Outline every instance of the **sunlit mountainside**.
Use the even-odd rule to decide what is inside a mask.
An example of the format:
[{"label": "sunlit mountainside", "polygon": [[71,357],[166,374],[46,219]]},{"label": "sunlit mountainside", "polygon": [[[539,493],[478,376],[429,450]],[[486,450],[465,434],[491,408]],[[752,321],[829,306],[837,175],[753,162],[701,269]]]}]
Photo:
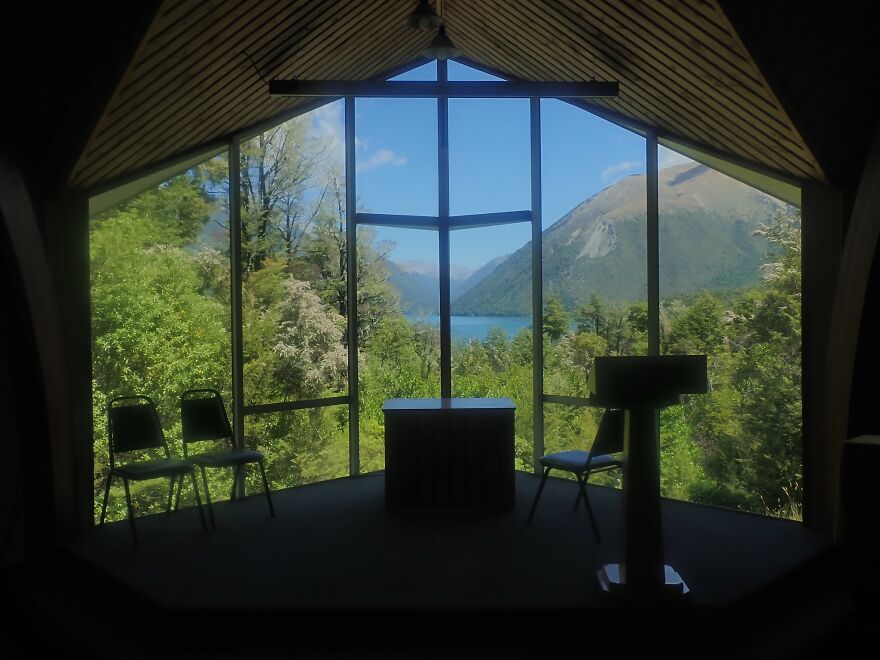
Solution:
[{"label": "sunlit mountainside", "polygon": [[[702,165],[691,163],[660,170],[660,288],[664,298],[707,290],[718,291],[752,285],[758,282],[762,258],[768,249],[765,239],[752,235],[760,223],[769,221],[785,204],[765,194]],[[574,310],[594,293],[611,302],[646,300],[645,175],[636,175],[621,180],[578,205],[543,232],[543,295],[558,295],[568,309]],[[453,299],[453,315],[528,315],[531,307],[531,243],[522,247],[479,282]]]}]

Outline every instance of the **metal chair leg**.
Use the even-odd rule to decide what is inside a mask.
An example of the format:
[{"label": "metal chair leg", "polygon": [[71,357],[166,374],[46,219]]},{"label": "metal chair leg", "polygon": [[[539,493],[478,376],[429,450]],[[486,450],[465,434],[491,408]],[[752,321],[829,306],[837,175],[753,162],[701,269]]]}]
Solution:
[{"label": "metal chair leg", "polygon": [[233,471],[234,471],[231,492],[230,497],[230,501],[234,501],[236,498],[236,493],[240,475],[241,464],[234,466]]},{"label": "metal chair leg", "polygon": [[169,478],[170,483],[169,492],[167,504],[166,509],[166,515],[171,513],[176,477],[173,476]]},{"label": "metal chair leg", "polygon": [[584,488],[583,480],[580,474],[575,474],[579,486],[573,508],[573,511],[576,511],[578,507],[582,497],[582,493]]},{"label": "metal chair leg", "polygon": [[260,471],[264,488],[265,495],[266,495],[271,517],[275,518],[275,514],[272,500],[267,478],[264,467],[263,461],[261,459],[258,464]]},{"label": "metal chair leg", "polygon": [[216,524],[213,512],[212,502],[210,496],[205,467],[202,465],[200,468],[203,483],[205,491],[205,497],[208,509],[212,528],[216,530]]},{"label": "metal chair leg", "polygon": [[177,512],[179,508],[179,504],[183,485],[184,476],[180,474],[177,478],[178,484],[174,507],[174,511]]},{"label": "metal chair leg", "polygon": [[551,468],[547,467],[543,474],[542,479],[537,492],[530,511],[527,521],[529,523],[531,523],[533,517],[539,500],[546,482],[548,476],[550,472]]},{"label": "metal chair leg", "polygon": [[129,520],[135,547],[139,546],[135,525],[133,508],[131,500],[128,479],[123,478],[124,487]]},{"label": "metal chair leg", "polygon": [[105,520],[105,516],[108,503],[110,489],[112,478],[112,473],[108,473],[106,479],[105,490],[102,507],[100,518],[99,526],[103,526]]},{"label": "metal chair leg", "polygon": [[581,487],[579,495],[582,495],[588,512],[591,524],[593,529],[596,542],[600,544],[601,540],[598,528],[590,502],[586,492],[586,477],[581,482]]},{"label": "metal chair leg", "polygon": [[202,506],[197,484],[195,473],[195,468],[193,467],[190,471],[191,482],[194,490],[194,494],[202,525],[204,533],[209,532],[204,513]]}]

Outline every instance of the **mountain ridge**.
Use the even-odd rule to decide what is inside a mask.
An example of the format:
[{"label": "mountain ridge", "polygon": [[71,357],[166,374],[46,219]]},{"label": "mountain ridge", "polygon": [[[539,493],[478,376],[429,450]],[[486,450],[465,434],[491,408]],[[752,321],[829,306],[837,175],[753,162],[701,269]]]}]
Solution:
[{"label": "mountain ridge", "polygon": [[[661,296],[681,296],[704,290],[730,289],[756,284],[760,279],[760,265],[769,245],[763,237],[753,235],[755,229],[785,207],[784,203],[703,165],[690,163],[660,170],[659,180],[660,206]],[[629,175],[586,199],[543,231],[544,296],[557,295],[570,311],[587,302],[594,292],[609,302],[624,303],[646,299],[646,222],[645,175]],[[452,303],[453,315],[521,315],[531,313],[531,245],[530,241]]]}]

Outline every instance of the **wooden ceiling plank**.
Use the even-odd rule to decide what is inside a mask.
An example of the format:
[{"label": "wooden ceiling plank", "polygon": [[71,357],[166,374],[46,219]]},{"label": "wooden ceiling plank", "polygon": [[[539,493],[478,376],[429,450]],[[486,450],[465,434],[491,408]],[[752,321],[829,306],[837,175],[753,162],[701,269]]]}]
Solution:
[{"label": "wooden ceiling plank", "polygon": [[[132,126],[142,126],[143,115],[158,116],[165,108],[166,101],[180,90],[187,91],[193,83],[212,79],[217,73],[225,71],[231,57],[223,57],[233,52],[232,48],[228,48],[221,53],[215,53],[211,42],[203,42],[196,50],[189,53],[189,57],[177,57],[169,55],[167,60],[172,66],[163,73],[164,80],[156,79],[137,96],[119,101],[118,108],[126,111],[122,120],[112,132],[108,131],[103,137],[106,142],[121,134],[127,134]],[[241,44],[256,33],[261,26],[275,19],[274,15],[255,25],[246,35],[240,35],[240,40],[235,44]],[[224,24],[224,29],[230,36],[239,33],[238,26],[234,24]],[[193,71],[192,63],[193,59],[206,63],[201,69]],[[160,86],[164,94],[156,94],[154,86]],[[319,0],[314,0],[314,8],[319,10],[320,4]],[[220,37],[226,36],[223,31],[216,35]],[[243,20],[247,17],[245,13],[239,17]],[[240,51],[234,54],[240,57]]]},{"label": "wooden ceiling plank", "polygon": [[[792,166],[802,172],[804,165],[801,155],[786,148],[795,144],[785,144],[785,136],[777,134],[769,133],[762,128],[768,119],[764,116],[757,116],[753,122],[732,114],[728,107],[718,102],[712,88],[693,98],[702,102],[705,111],[690,115],[695,118],[714,135],[725,136],[726,144],[716,141],[709,144],[741,155],[753,161],[785,171],[791,171]],[[605,15],[614,22],[605,22],[606,30],[625,30],[617,33],[624,39],[628,38],[635,42],[648,42],[654,35],[642,25],[636,28],[642,32],[630,31],[626,26],[626,15],[613,8]],[[655,58],[659,66],[653,67],[647,62],[643,65],[648,72],[668,70],[668,66],[654,57],[649,51],[645,50],[645,56]],[[687,84],[671,76],[666,80],[673,83],[683,93],[687,93]],[[732,130],[723,119],[736,121],[736,131]],[[590,13],[593,20],[602,20],[604,16]],[[742,134],[748,135],[754,140],[742,141]],[[692,82],[698,90],[702,82],[697,80]],[[657,91],[661,94],[667,93],[662,85]],[[682,108],[686,108],[688,104],[681,104]],[[777,152],[781,146],[783,153]],[[768,158],[772,159],[773,163],[768,162]]]},{"label": "wooden ceiling plank", "polygon": [[[218,41],[222,41],[236,34],[239,26],[254,10],[259,8],[246,3],[227,5],[232,11],[221,14],[217,12],[209,13],[210,20],[206,18],[197,21],[195,25],[181,30],[159,48],[154,51],[149,59],[138,64],[138,75],[133,84],[122,86],[119,90],[120,103],[142,102],[143,95],[149,95],[155,85],[163,79],[174,80],[187,72],[187,66],[201,53],[208,57],[212,53],[214,44]],[[285,5],[278,5],[279,13],[284,10]]]},{"label": "wooden ceiling plank", "polygon": [[[113,108],[113,100],[117,94],[115,90],[107,104],[102,110],[94,127],[91,132],[83,150],[80,154],[68,178],[71,182],[75,180],[81,168],[89,162],[88,151],[90,146],[101,133],[109,122],[109,116]],[[162,26],[161,21],[154,17],[137,47],[132,58],[121,77],[117,87],[121,86],[137,75],[135,71],[136,63],[148,47],[147,43],[154,33],[160,30]],[[160,6],[159,13],[164,9]]]},{"label": "wooden ceiling plank", "polygon": [[[191,1],[178,4],[179,9],[184,10],[181,15],[173,11],[161,11],[158,19],[158,29],[155,33],[151,33],[144,43],[144,51],[134,64],[134,70],[138,73],[133,81],[138,82],[144,77],[145,73],[154,66],[154,58],[159,56],[165,59],[171,47],[182,40],[187,41],[196,41],[192,34],[198,34],[199,26],[210,26],[218,23],[219,9],[216,2],[195,2]],[[168,4],[167,0],[163,8]]]},{"label": "wooden ceiling plank", "polygon": [[[535,80],[546,80],[552,77],[546,70],[534,69],[530,63],[520,63],[515,60],[515,53],[511,53],[510,58],[505,57],[506,61],[516,62],[516,70],[519,75],[515,76],[510,72],[505,72],[497,62],[499,49],[504,55],[504,47],[499,48],[499,44],[488,44],[485,40],[488,34],[483,30],[471,33],[468,28],[462,29],[458,29],[466,39],[462,41],[462,46],[469,43],[469,50],[478,53],[480,58],[488,67],[511,76],[529,78]],[[571,69],[567,63],[563,60],[553,73],[563,72],[566,77],[573,79],[581,77]],[[593,99],[593,102],[598,103],[614,112],[618,112],[615,108],[615,104],[609,99]],[[654,113],[647,108],[642,107],[638,100],[630,102],[656,123]],[[614,78],[613,74],[608,76]]]},{"label": "wooden ceiling plank", "polygon": [[[113,152],[117,150],[130,148],[130,136],[142,133],[147,130],[142,118],[143,114],[148,111],[150,107],[156,107],[155,119],[160,122],[167,113],[167,109],[160,104],[151,106],[146,103],[134,106],[139,110],[130,110],[130,104],[126,104],[130,111],[121,117],[119,122],[101,135],[96,137],[102,140],[92,145],[92,149],[88,152],[92,163],[92,168],[78,170],[76,181],[90,174],[96,162],[111,163]],[[165,97],[154,93],[157,104]],[[180,80],[178,85],[183,85],[184,81]],[[188,63],[185,59],[183,63],[185,67]],[[167,89],[171,87],[167,85],[162,88]]]},{"label": "wooden ceiling plank", "polygon": [[[365,40],[359,40],[357,49],[348,54],[347,59],[323,58],[318,57],[315,61],[321,68],[315,69],[317,75],[331,77],[335,71],[356,71],[356,75],[363,76],[378,73],[388,68],[386,63],[380,58],[372,60],[363,56],[374,50],[372,42]],[[299,104],[283,99],[279,100],[274,97],[269,97],[265,89],[261,88],[257,95],[246,95],[243,103],[230,103],[227,107],[235,108],[234,114],[249,117],[252,107],[258,115],[264,116],[277,114],[276,108],[294,107]],[[390,26],[385,33],[379,33],[380,42],[391,31],[395,30],[398,26]],[[411,43],[404,43],[403,49],[412,49]],[[271,112],[267,113],[265,108],[270,108]],[[348,64],[349,60],[356,64]],[[399,43],[395,40],[391,43]],[[245,105],[248,100],[249,104]]]},{"label": "wooden ceiling plank", "polygon": [[[244,120],[244,125],[252,125],[266,118],[266,114],[270,117],[275,116],[283,112],[289,112],[295,110],[295,105],[308,105],[308,99],[297,99],[298,102],[285,108],[283,103],[285,99],[272,97],[273,105],[279,106],[278,110],[271,110],[267,113],[265,109],[265,104],[261,109],[260,116],[253,121],[249,121],[246,117]],[[231,128],[227,129],[226,133],[221,135],[221,139],[241,129],[242,121],[241,116],[233,113],[234,120],[231,124]],[[408,55],[403,56],[395,55],[395,59],[410,61],[412,58]],[[172,144],[165,157],[173,154],[176,147]],[[280,124],[290,119],[279,120]]]},{"label": "wooden ceiling plank", "polygon": [[[724,150],[736,153],[736,149],[727,144],[720,144],[711,137],[717,134],[699,113],[694,112],[689,104],[677,104],[666,101],[664,90],[656,85],[654,80],[646,75],[641,80],[641,85],[625,86],[633,96],[638,96],[634,89],[653,91],[653,95],[644,99],[643,103],[654,110],[654,114],[660,114],[664,119],[663,123],[658,125],[672,131],[695,135],[699,139]],[[574,29],[571,23],[564,24],[561,16],[551,14],[543,11],[542,14],[529,16],[528,21],[515,36],[519,39],[527,38],[527,34],[534,32],[534,26],[539,25],[546,20],[551,28],[550,33],[558,37],[565,35],[571,37]],[[755,151],[747,158],[761,162],[759,151]],[[736,140],[735,134],[727,132],[730,140],[735,144]],[[565,51],[557,51],[557,57],[566,57]],[[576,35],[573,42],[580,43]],[[585,70],[580,76],[589,75]],[[527,20],[523,14],[520,19]],[[511,20],[516,20],[511,16],[507,16]]]},{"label": "wooden ceiling plank", "polygon": [[747,77],[753,76],[748,64],[748,54],[739,51],[731,42],[730,34],[717,23],[714,18],[703,14],[696,5],[686,0],[655,0],[652,6],[655,10],[664,14],[671,20],[694,30],[693,36],[704,35],[703,43],[714,44],[723,47],[718,52],[728,64]]},{"label": "wooden ceiling plank", "polygon": [[[757,117],[754,126],[760,129],[764,127],[773,131],[773,142],[768,146],[785,148],[797,162],[797,168],[806,175],[812,176],[816,163],[815,159],[807,146],[798,134],[784,109],[765,84],[760,81],[754,64],[745,49],[736,45],[734,36],[730,32],[718,29],[724,36],[719,43],[726,46],[728,52],[734,53],[740,51],[739,59],[749,70],[735,69],[743,76],[742,88],[745,93],[737,105],[740,109],[739,114],[752,112],[755,106],[747,100],[756,96],[764,100],[765,112],[761,117]],[[703,14],[699,13],[699,24],[691,21],[685,16],[668,9],[666,4],[657,2],[641,4],[640,9],[655,17],[664,14],[664,10],[671,11],[671,15],[662,15],[661,28],[672,28],[683,31],[678,37],[689,34],[695,39],[707,34],[700,30],[709,24],[718,25]],[[725,60],[717,71],[705,70],[710,75],[717,73],[724,75],[723,66],[730,61],[721,57],[718,45],[707,44],[702,52],[709,55],[704,61],[711,66],[717,64],[716,58]],[[694,8],[687,2],[678,2],[675,7],[681,11],[695,13]],[[719,91],[724,91],[725,80],[719,80]],[[684,30],[684,25],[691,25],[693,30]],[[696,66],[700,66],[701,61],[691,61]],[[709,5],[705,4],[701,6],[709,11]],[[762,93],[754,92],[757,87]]]},{"label": "wooden ceiling plank", "polygon": [[[676,57],[689,64],[696,70],[702,70],[717,83],[716,89],[745,111],[759,105],[763,116],[771,118],[780,129],[788,130],[787,124],[780,116],[782,108],[764,95],[754,92],[754,86],[759,83],[752,75],[745,75],[739,79],[718,60],[717,51],[718,44],[704,44],[699,57],[693,58],[690,49],[681,47],[689,35],[696,38],[700,32],[690,33],[682,30],[681,26],[658,11],[660,5],[646,4],[637,5],[630,3],[630,8],[658,27],[661,32],[670,35],[671,39],[666,40],[666,45],[676,52]],[[725,78],[737,80],[737,86],[738,94],[724,94],[728,89]],[[692,71],[691,67],[685,67],[683,71]]]},{"label": "wooden ceiling plank", "polygon": [[[375,63],[371,63],[359,55],[370,50],[371,43],[364,41],[355,53],[355,62],[366,62],[367,66],[372,66],[375,71],[385,70],[388,68],[387,63],[379,61]],[[172,134],[162,141],[162,144],[174,144],[178,134],[190,134],[193,132],[186,126],[180,126],[178,131]],[[223,121],[216,116],[210,116],[212,122],[208,122],[208,117],[203,118],[199,117],[193,123],[204,130],[206,123],[211,123],[215,125]],[[265,108],[270,108],[275,115],[275,109],[280,105],[282,110],[284,105],[270,102],[272,101],[260,100],[258,95],[257,106],[261,105]],[[143,155],[140,151],[139,152],[131,153],[124,163],[119,163],[123,168],[128,165],[129,161],[135,160]],[[326,62],[329,67],[334,65],[334,58],[325,58],[321,61],[320,57],[318,61]],[[158,146],[155,142],[151,142],[147,148],[151,151],[155,151]],[[380,43],[383,38],[389,35],[381,33],[379,39]],[[212,107],[211,103],[205,102],[202,107]],[[225,105],[224,107],[235,107],[234,103]],[[286,107],[295,107],[295,104],[290,103]],[[417,39],[423,39],[421,35],[417,35]],[[340,65],[344,68],[346,65],[344,62]],[[206,134],[209,131],[199,131]],[[153,157],[149,160],[156,160]],[[232,111],[234,115],[236,111]]]},{"label": "wooden ceiling plank", "polygon": [[[782,116],[788,124],[792,133],[804,146],[805,150],[810,157],[813,171],[811,178],[826,182],[827,178],[818,160],[806,144],[805,140],[777,97],[775,92],[751,55],[749,61],[754,70],[755,74],[760,80],[766,92],[777,106],[781,109]],[[714,6],[718,22],[722,23],[730,33],[737,46],[745,53],[749,52],[730,20],[717,2]]]},{"label": "wooden ceiling plank", "polygon": [[[233,54],[225,60],[219,52],[215,58],[202,58],[208,64],[199,71],[198,81],[194,86],[191,79],[177,78],[177,85],[163,86],[164,95],[154,94],[153,103],[137,105],[137,110],[127,114],[119,124],[102,136],[103,140],[90,155],[94,161],[109,161],[114,151],[130,149],[129,135],[145,133],[153,124],[163,125],[169,121],[168,117],[180,103],[181,97],[177,98],[177,106],[167,102],[168,97],[180,90],[190,96],[182,100],[187,103],[209,81],[222,80],[223,76],[234,75],[236,80],[242,77],[256,77],[249,63],[244,63],[239,50],[245,40],[258,37],[252,31],[224,52]],[[321,4],[320,0],[314,0],[312,8],[320,12]],[[183,67],[192,65],[187,61],[183,61]],[[82,176],[92,173],[83,169]]]},{"label": "wooden ceiling plank", "polygon": [[[295,77],[311,79],[329,75],[326,66],[332,66],[334,58],[328,54],[341,51],[349,61],[353,58],[353,53],[375,52],[371,48],[377,45],[385,47],[383,40],[406,27],[405,20],[407,13],[399,11],[385,14],[385,19],[363,28],[367,21],[380,15],[371,10],[360,14],[349,14],[343,22],[330,26],[331,32],[311,35],[298,55],[279,67],[277,78],[281,79]],[[348,44],[349,39],[357,39],[358,43],[354,50]],[[349,65],[341,58],[338,63],[343,70]],[[363,31],[368,35],[368,39],[360,38]],[[334,44],[328,48],[322,47],[327,43]]]},{"label": "wooden ceiling plank", "polygon": [[[644,50],[645,57],[651,59],[644,64],[650,69],[670,71],[670,80],[674,80],[680,89],[690,85],[700,90],[700,99],[707,105],[707,109],[721,117],[725,116],[737,123],[737,129],[743,131],[762,142],[769,140],[776,145],[781,142],[800,159],[801,155],[797,151],[798,145],[784,134],[763,129],[770,120],[778,119],[775,114],[758,113],[746,103],[732,90],[720,90],[694,74],[694,70],[701,65],[690,58],[685,58],[691,66],[681,67],[680,63],[664,54],[662,47],[653,51]],[[614,14],[614,25],[606,24],[610,29],[620,30],[623,38],[645,41],[658,36],[653,34],[643,25],[628,27],[632,22],[626,20],[625,14]],[[720,91],[731,104],[723,103],[716,94]],[[685,80],[676,80],[673,76],[679,74],[684,71]],[[609,16],[617,10],[610,9]],[[783,127],[783,123],[778,123],[779,128]],[[710,112],[706,116],[713,116]]]},{"label": "wooden ceiling plank", "polygon": [[[636,78],[638,83],[622,87],[620,100],[596,100],[594,105],[627,115],[674,134],[687,135],[711,147],[801,177],[824,178],[817,163],[715,0],[635,4],[628,0],[606,0],[611,19],[592,25],[598,8],[582,0],[541,4],[448,0],[444,11],[451,37],[464,50],[469,48],[490,66],[514,77],[539,80],[560,79],[560,73],[574,80],[590,79],[592,71],[623,80]],[[271,4],[274,12],[237,11],[234,1],[211,4],[166,0],[89,142],[70,180],[93,184],[166,158],[185,147],[234,133],[242,127],[296,108],[300,101],[269,99],[237,45],[248,44],[261,71],[279,61],[277,77],[364,79],[388,70],[391,65],[412,60],[432,36],[405,26],[412,3],[377,0],[354,3],[307,0]],[[280,36],[304,32],[299,21],[270,21],[266,16],[314,15],[319,9],[323,15],[300,39],[281,40]],[[631,41],[653,43],[638,36],[658,30],[661,50],[630,47]],[[607,65],[600,56],[589,57],[598,42],[616,59]],[[498,35],[529,45],[534,52],[519,52]],[[621,24],[620,17],[628,12],[637,18]],[[411,37],[402,36],[401,28],[413,32]],[[573,11],[580,19],[565,21]],[[204,20],[206,11],[218,21]],[[736,58],[745,58],[745,71]],[[696,53],[684,48],[693,43]]]},{"label": "wooden ceiling plank", "polygon": [[[639,87],[629,86],[628,90],[622,90],[623,99],[619,103],[624,103],[630,108],[637,108],[641,113],[641,119],[653,125],[659,125],[663,122],[674,126],[677,122],[671,117],[665,114],[663,109],[645,105],[640,93],[634,91]],[[574,56],[564,53],[558,53],[557,61],[553,65],[552,71],[531,69],[529,65],[517,64],[517,72],[532,71],[533,78],[539,80],[545,80],[561,71],[573,79],[585,79],[584,71],[577,71],[573,62]],[[500,50],[503,54],[509,40],[501,39],[496,43],[485,46],[489,54],[484,54],[483,58],[490,62],[499,59],[492,54]],[[605,64],[599,64],[596,72],[611,78],[617,78],[616,73],[605,69]],[[472,41],[478,41],[487,36],[486,30],[482,30],[471,35]],[[617,105],[611,100],[594,99],[594,102],[605,101],[601,104],[613,110]],[[523,43],[529,43],[532,36],[531,32],[516,39],[524,39]],[[512,49],[509,55],[504,58],[515,62],[516,54]]]}]

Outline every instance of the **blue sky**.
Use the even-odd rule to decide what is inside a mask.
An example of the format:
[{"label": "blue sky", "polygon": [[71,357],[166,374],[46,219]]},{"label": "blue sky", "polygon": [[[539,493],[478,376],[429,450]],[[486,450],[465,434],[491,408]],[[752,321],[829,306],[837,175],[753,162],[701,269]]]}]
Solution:
[{"label": "blue sky", "polygon": [[[355,110],[358,207],[371,212],[428,215],[437,214],[437,146],[436,101],[432,99],[359,99]],[[453,99],[449,101],[450,163],[450,213],[460,214],[530,209],[529,103],[527,99]],[[645,141],[642,137],[563,102],[546,98],[541,104],[542,142],[543,227],[548,227],[582,201],[625,176],[645,172]],[[531,238],[528,224],[456,231],[451,234],[451,262],[474,268],[497,256],[515,251]],[[379,228],[376,237],[397,244],[389,256],[396,261],[419,260],[437,262],[437,235],[433,232]],[[314,112],[316,129],[341,135],[341,101]],[[449,61],[450,80],[490,80],[495,78]],[[435,62],[395,78],[399,80],[436,79]],[[661,165],[674,160],[671,153],[661,155]]]}]

